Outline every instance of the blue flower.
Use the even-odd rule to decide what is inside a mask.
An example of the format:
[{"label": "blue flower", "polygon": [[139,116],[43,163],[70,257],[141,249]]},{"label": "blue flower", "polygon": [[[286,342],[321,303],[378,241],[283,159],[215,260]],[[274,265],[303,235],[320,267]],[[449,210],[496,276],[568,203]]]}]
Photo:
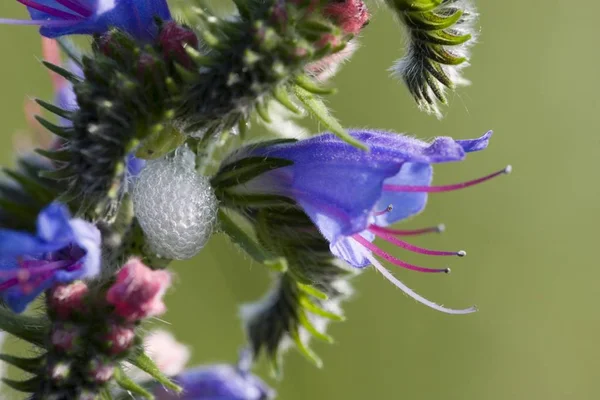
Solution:
[{"label": "blue flower", "polygon": [[44,36],[51,38],[73,34],[103,34],[111,28],[121,28],[139,40],[148,41],[153,39],[157,32],[155,17],[170,21],[171,15],[166,0],[28,0],[16,0],[27,6],[32,21],[27,21],[8,19],[1,19],[0,23],[31,25],[41,25],[40,33]]},{"label": "blue flower", "polygon": [[378,131],[351,131],[351,135],[369,146],[371,151],[366,152],[346,144],[332,134],[323,134],[312,138],[291,143],[281,143],[269,146],[249,146],[234,154],[226,163],[245,157],[270,157],[294,161],[292,165],[270,171],[234,189],[237,194],[271,194],[285,196],[292,199],[300,206],[329,242],[332,253],[355,267],[360,268],[372,264],[389,280],[416,299],[438,310],[450,313],[467,313],[475,309],[455,310],[444,308],[423,298],[408,288],[387,271],[372,254],[375,254],[400,267],[423,272],[448,272],[448,269],[430,269],[410,264],[396,258],[371,243],[377,237],[410,251],[429,255],[450,256],[465,256],[465,251],[438,251],[421,248],[398,239],[398,237],[435,231],[440,229],[430,228],[413,231],[391,229],[386,227],[420,213],[425,207],[429,193],[450,191],[474,185],[510,171],[509,167],[482,178],[460,184],[444,186],[432,186],[432,164],[463,160],[468,152],[483,150],[487,147],[491,132],[472,140],[454,140],[448,137],[438,137],[431,144],[400,134]]},{"label": "blue flower", "polygon": [[22,312],[41,292],[59,283],[67,283],[75,280],[94,277],[100,272],[101,238],[99,230],[92,224],[80,219],[70,219],[69,212],[64,205],[54,202],[41,211],[37,219],[37,230],[35,234],[5,229],[0,229],[0,293],[9,308],[18,313]]},{"label": "blue flower", "polygon": [[247,371],[239,368],[228,365],[216,365],[212,366],[197,367],[187,370],[175,378],[176,383],[183,387],[183,394],[176,394],[168,391],[163,387],[157,387],[154,392],[158,400],[265,400],[274,398],[274,392],[264,382]]}]

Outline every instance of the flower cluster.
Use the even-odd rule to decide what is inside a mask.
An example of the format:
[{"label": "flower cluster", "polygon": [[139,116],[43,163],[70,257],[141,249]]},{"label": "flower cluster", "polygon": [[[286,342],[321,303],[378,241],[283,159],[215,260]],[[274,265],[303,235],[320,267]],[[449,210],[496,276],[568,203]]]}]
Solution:
[{"label": "flower cluster", "polygon": [[[5,379],[5,383],[38,399],[140,398],[166,400],[267,400],[276,393],[250,371],[260,356],[264,354],[277,374],[281,369],[283,351],[294,346],[317,366],[323,363],[310,347],[311,338],[332,342],[326,328],[330,322],[345,320],[341,304],[352,295],[351,280],[370,265],[413,299],[448,314],[470,314],[476,308],[452,309],[436,304],[411,290],[382,265],[382,261],[408,270],[429,273],[449,272],[449,268],[431,268],[406,262],[374,244],[376,238],[420,255],[465,257],[466,251],[429,250],[404,240],[412,236],[441,231],[441,226],[411,230],[391,227],[424,211],[429,194],[468,188],[511,171],[509,167],[473,180],[442,186],[432,185],[434,164],[463,161],[468,153],[487,149],[492,132],[468,141],[439,136],[429,143],[400,133],[372,130],[347,130],[328,111],[322,98],[333,90],[325,86],[357,49],[360,36],[372,17],[363,0],[236,0],[237,13],[217,17],[199,3],[172,12],[166,0],[16,0],[27,8],[31,20],[0,19],[3,24],[40,26],[46,65],[56,90],[53,103],[38,99],[36,111],[46,110],[55,116],[34,118],[53,135],[32,154],[23,155],[0,185],[0,328],[42,349],[36,358],[0,357],[34,376],[25,382]],[[165,331],[147,332],[145,322],[166,312],[164,297],[174,273],[167,269],[172,261],[193,257],[207,245],[215,232],[222,232],[257,262],[275,271],[273,287],[263,298],[239,308],[248,341],[238,362],[185,368],[190,352]],[[459,70],[467,64],[475,12],[469,0],[385,0],[408,30],[409,50],[395,68],[421,107],[438,114],[437,101],[445,102],[444,89],[463,83]],[[290,131],[309,136],[292,118],[313,115],[329,131],[311,137],[289,139]],[[249,124],[255,118],[280,138],[246,142]],[[44,295],[42,317],[22,315],[29,305]],[[90,49],[80,49],[70,39],[70,35],[90,35]]]}]

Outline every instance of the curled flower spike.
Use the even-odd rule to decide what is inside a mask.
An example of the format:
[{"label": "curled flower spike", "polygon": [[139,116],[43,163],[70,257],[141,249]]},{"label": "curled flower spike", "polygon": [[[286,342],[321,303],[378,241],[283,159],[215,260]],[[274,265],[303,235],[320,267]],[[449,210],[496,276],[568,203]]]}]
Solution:
[{"label": "curled flower spike", "polygon": [[408,32],[408,46],[405,56],[397,61],[391,69],[394,76],[404,81],[412,95],[421,109],[440,118],[439,103],[446,104],[445,90],[471,83],[462,77],[462,69],[469,65],[469,48],[476,43],[477,33],[473,27],[478,14],[470,0],[427,0],[416,2],[412,0],[385,0],[396,13]]},{"label": "curled flower spike", "polygon": [[157,32],[155,21],[157,17],[163,20],[171,20],[171,15],[166,0],[18,0],[20,4],[26,5],[32,20],[0,19],[0,23],[23,25],[39,25],[41,35],[50,38],[74,34],[104,34],[111,28],[121,28],[139,40],[146,41],[153,39]]},{"label": "curled flower spike", "polygon": [[[376,260],[375,255],[399,267],[420,272],[449,272],[449,268],[433,269],[407,263],[389,254],[372,243],[376,236],[405,250],[431,256],[465,256],[465,251],[442,251],[427,249],[407,243],[398,237],[438,231],[442,228],[429,228],[413,231],[404,231],[387,228],[392,224],[417,214],[425,208],[428,194],[456,190],[475,185],[511,171],[509,167],[482,178],[454,185],[432,186],[432,164],[463,160],[468,152],[483,150],[487,147],[491,132],[472,140],[454,140],[448,137],[440,137],[429,143],[398,134],[378,131],[353,131],[351,135],[369,146],[371,151],[365,152],[347,145],[331,134],[325,134],[309,139],[257,147],[249,146],[236,153],[225,164],[235,163],[247,157],[266,158],[272,162],[279,160],[280,167],[258,175],[254,178],[233,186],[223,194],[227,203],[227,193],[231,193],[243,202],[243,197],[257,194],[282,196],[291,199],[300,206],[329,242],[332,253],[358,269],[372,264],[383,273],[383,266]],[[453,310],[435,304],[414,293],[385,270],[384,276],[398,287],[420,302],[440,311],[453,314],[469,313],[476,309]],[[294,163],[285,166],[284,161]]]},{"label": "curled flower spike", "polygon": [[145,265],[138,259],[134,258],[127,262],[118,273],[116,281],[107,293],[106,298],[109,303],[115,306],[115,313],[127,320],[132,322],[159,315],[165,311],[166,307],[163,302],[163,296],[170,285],[171,279],[169,273],[165,271],[153,271]]},{"label": "curled flower spike", "polygon": [[0,253],[2,257],[0,261],[0,293],[9,308],[18,313],[22,312],[41,292],[58,284],[71,282],[80,279],[91,278],[97,275],[100,269],[100,233],[94,225],[80,219],[70,219],[68,209],[63,204],[53,203],[41,211],[37,220],[37,230],[35,234],[4,229],[0,229]]}]

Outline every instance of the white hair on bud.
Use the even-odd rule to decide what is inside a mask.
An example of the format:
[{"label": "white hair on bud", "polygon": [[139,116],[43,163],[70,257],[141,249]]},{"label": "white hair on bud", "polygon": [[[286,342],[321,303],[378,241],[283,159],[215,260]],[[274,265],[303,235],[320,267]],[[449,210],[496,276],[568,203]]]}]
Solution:
[{"label": "white hair on bud", "polygon": [[144,233],[148,249],[160,257],[170,259],[187,259],[192,257],[203,248],[214,230],[218,208],[218,203],[208,177],[198,175],[195,170],[195,154],[184,146],[176,150],[174,154],[149,162],[137,178],[132,194],[135,214]]}]

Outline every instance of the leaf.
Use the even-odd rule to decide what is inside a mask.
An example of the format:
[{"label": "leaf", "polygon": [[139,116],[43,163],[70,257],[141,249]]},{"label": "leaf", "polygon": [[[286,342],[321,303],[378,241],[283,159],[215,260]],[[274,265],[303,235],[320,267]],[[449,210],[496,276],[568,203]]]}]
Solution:
[{"label": "leaf", "polygon": [[32,344],[42,347],[44,347],[47,333],[49,330],[49,321],[45,319],[21,315],[16,314],[4,307],[0,306],[0,329]]},{"label": "leaf", "polygon": [[147,399],[153,400],[154,398],[153,394],[149,392],[144,388],[129,378],[122,368],[116,368],[114,376],[116,383],[124,390],[140,396]]}]

